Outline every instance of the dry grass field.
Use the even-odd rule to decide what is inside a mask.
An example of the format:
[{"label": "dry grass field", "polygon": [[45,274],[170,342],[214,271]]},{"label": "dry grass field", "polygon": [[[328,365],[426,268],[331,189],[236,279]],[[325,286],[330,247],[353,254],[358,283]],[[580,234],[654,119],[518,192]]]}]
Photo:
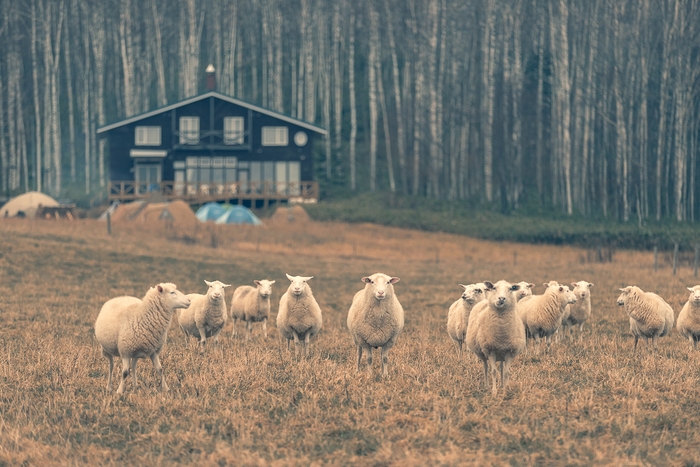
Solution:
[{"label": "dry grass field", "polygon": [[[170,228],[115,223],[110,237],[103,222],[84,220],[70,222],[0,220],[0,465],[443,465],[700,465],[700,356],[675,331],[652,354],[643,343],[637,357],[632,357],[632,339],[624,312],[615,303],[620,286],[635,284],[664,296],[678,314],[688,295],[686,288],[698,282],[687,268],[673,276],[667,264],[654,273],[652,253],[617,251],[611,263],[591,262],[591,253],[573,248],[496,243],[437,233],[425,233],[377,226],[306,222],[269,224],[260,228],[228,226],[182,233]],[[231,323],[227,324],[221,344],[201,352],[189,347],[174,320],[161,359],[171,391],[160,393],[150,361],[139,362],[139,387],[128,380],[125,395],[106,394],[107,366],[93,335],[93,323],[103,302],[122,294],[141,296],[157,282],[172,281],[185,293],[205,292],[204,278],[240,285],[264,278],[275,279],[270,336],[264,340],[257,326],[253,340],[231,339]],[[500,279],[534,281],[540,294],[543,282],[554,279],[564,283],[580,280],[592,281],[593,314],[583,341],[553,343],[549,354],[533,346],[513,363],[510,385],[495,396],[482,388],[482,365],[471,353],[459,359],[445,329],[448,306],[462,294],[458,284]],[[406,327],[389,355],[389,377],[381,379],[378,357],[373,375],[355,372],[355,351],[344,320],[353,294],[362,287],[360,277],[380,271],[402,278],[394,288],[406,311]],[[309,282],[324,313],[324,328],[313,342],[309,360],[295,360],[273,326],[278,301],[288,284],[285,274],[316,276]]]}]

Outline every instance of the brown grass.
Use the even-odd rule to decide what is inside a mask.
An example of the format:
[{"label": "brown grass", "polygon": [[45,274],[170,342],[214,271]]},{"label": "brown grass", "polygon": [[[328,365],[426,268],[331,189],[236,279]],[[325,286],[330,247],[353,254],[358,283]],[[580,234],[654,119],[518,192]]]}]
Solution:
[{"label": "brown grass", "polygon": [[[620,286],[635,284],[663,295],[678,313],[688,294],[685,288],[698,282],[686,268],[674,276],[667,266],[654,273],[651,253],[617,251],[613,263],[590,263],[588,251],[571,248],[493,243],[446,234],[417,232],[368,225],[281,223],[261,227],[209,226],[183,231],[159,225],[115,224],[109,237],[104,223],[91,220],[68,222],[3,220],[0,229],[0,465],[453,465],[698,465],[700,461],[700,355],[676,334],[662,339],[655,355],[642,344],[639,356],[632,358],[632,340],[624,313],[615,303]],[[93,323],[104,300],[123,294],[142,296],[155,282],[173,281],[185,292],[204,292],[204,279],[242,285],[263,277],[278,280],[273,289],[273,323],[278,299],[287,286],[284,273],[316,276],[310,283],[324,313],[324,329],[312,343],[312,358],[296,362],[286,350],[273,324],[267,341],[257,333],[248,346],[242,339],[231,340],[229,323],[220,346],[208,349],[206,356],[185,348],[184,336],[174,324],[161,359],[171,392],[160,393],[149,361],[139,362],[140,386],[135,389],[130,378],[125,396],[105,393],[107,365],[93,336]],[[583,342],[553,344],[551,355],[535,347],[514,361],[510,386],[495,397],[481,387],[481,365],[471,353],[459,360],[445,329],[447,308],[461,293],[458,283],[503,279],[541,284],[548,280],[593,282],[593,315]],[[363,275],[379,271],[402,277],[395,289],[406,311],[406,328],[389,355],[390,377],[379,378],[379,359],[375,357],[375,374],[355,373],[353,345],[345,324],[347,309]]]}]

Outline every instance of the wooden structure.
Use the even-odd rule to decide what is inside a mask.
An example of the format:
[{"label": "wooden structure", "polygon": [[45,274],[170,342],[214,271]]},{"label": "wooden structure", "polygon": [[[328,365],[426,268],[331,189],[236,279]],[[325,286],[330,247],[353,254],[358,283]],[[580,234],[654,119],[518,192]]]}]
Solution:
[{"label": "wooden structure", "polygon": [[[98,136],[108,138],[110,176],[108,190],[108,199],[124,201],[146,198],[157,191],[167,199],[183,199],[195,205],[211,201],[234,201],[255,207],[275,202],[303,201],[312,202],[318,199],[318,186],[313,177],[313,151],[315,141],[328,133],[323,128],[219,93],[212,89],[202,94],[152,111],[103,126],[97,130]],[[214,87],[213,68],[209,67],[208,86]]]}]

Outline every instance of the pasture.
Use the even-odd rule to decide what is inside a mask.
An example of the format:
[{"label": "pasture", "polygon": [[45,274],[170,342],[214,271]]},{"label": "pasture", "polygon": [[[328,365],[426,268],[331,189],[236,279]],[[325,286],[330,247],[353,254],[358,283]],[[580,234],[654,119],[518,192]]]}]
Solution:
[{"label": "pasture", "polygon": [[[489,242],[440,233],[426,233],[372,225],[308,222],[268,224],[262,228],[228,226],[187,232],[119,223],[108,236],[105,224],[91,219],[71,222],[1,220],[0,233],[0,465],[471,465],[700,465],[700,356],[676,332],[660,341],[655,355],[642,343],[634,358],[628,318],[615,302],[619,286],[634,285],[658,293],[673,306],[676,317],[688,295],[686,287],[698,283],[689,269],[681,269],[675,277],[667,264],[654,273],[652,253],[617,251],[611,263],[590,262],[590,252],[574,248]],[[93,336],[93,324],[103,302],[118,295],[144,295],[149,286],[171,280],[185,293],[205,293],[204,279],[228,282],[227,307],[234,287],[264,278],[274,280],[269,338],[261,338],[259,324],[248,344],[240,335],[231,340],[231,322],[227,323],[220,344],[200,353],[195,345],[188,348],[175,317],[161,359],[170,392],[160,393],[150,361],[139,361],[139,387],[129,378],[124,395],[106,394],[107,364]],[[460,360],[445,329],[448,306],[462,294],[458,284],[503,279],[536,283],[535,293],[543,293],[542,283],[554,279],[566,284],[583,279],[592,282],[593,312],[582,341],[553,343],[550,353],[532,345],[513,362],[510,385],[494,397],[482,387],[482,365],[469,351]],[[355,372],[355,349],[346,327],[347,310],[363,276],[379,271],[402,278],[394,289],[407,314],[404,331],[389,354],[389,377],[382,379],[376,352],[373,374]],[[296,360],[281,340],[274,324],[277,302],[289,283],[284,274],[316,276],[309,283],[324,313],[323,331],[311,342],[311,358]]]}]

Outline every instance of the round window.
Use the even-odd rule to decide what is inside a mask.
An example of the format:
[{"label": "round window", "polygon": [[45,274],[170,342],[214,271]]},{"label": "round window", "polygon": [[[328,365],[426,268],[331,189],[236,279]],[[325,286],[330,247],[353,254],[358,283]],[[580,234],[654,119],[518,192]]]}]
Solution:
[{"label": "round window", "polygon": [[294,135],[294,141],[297,146],[303,146],[307,143],[308,139],[307,133],[300,131]]}]

